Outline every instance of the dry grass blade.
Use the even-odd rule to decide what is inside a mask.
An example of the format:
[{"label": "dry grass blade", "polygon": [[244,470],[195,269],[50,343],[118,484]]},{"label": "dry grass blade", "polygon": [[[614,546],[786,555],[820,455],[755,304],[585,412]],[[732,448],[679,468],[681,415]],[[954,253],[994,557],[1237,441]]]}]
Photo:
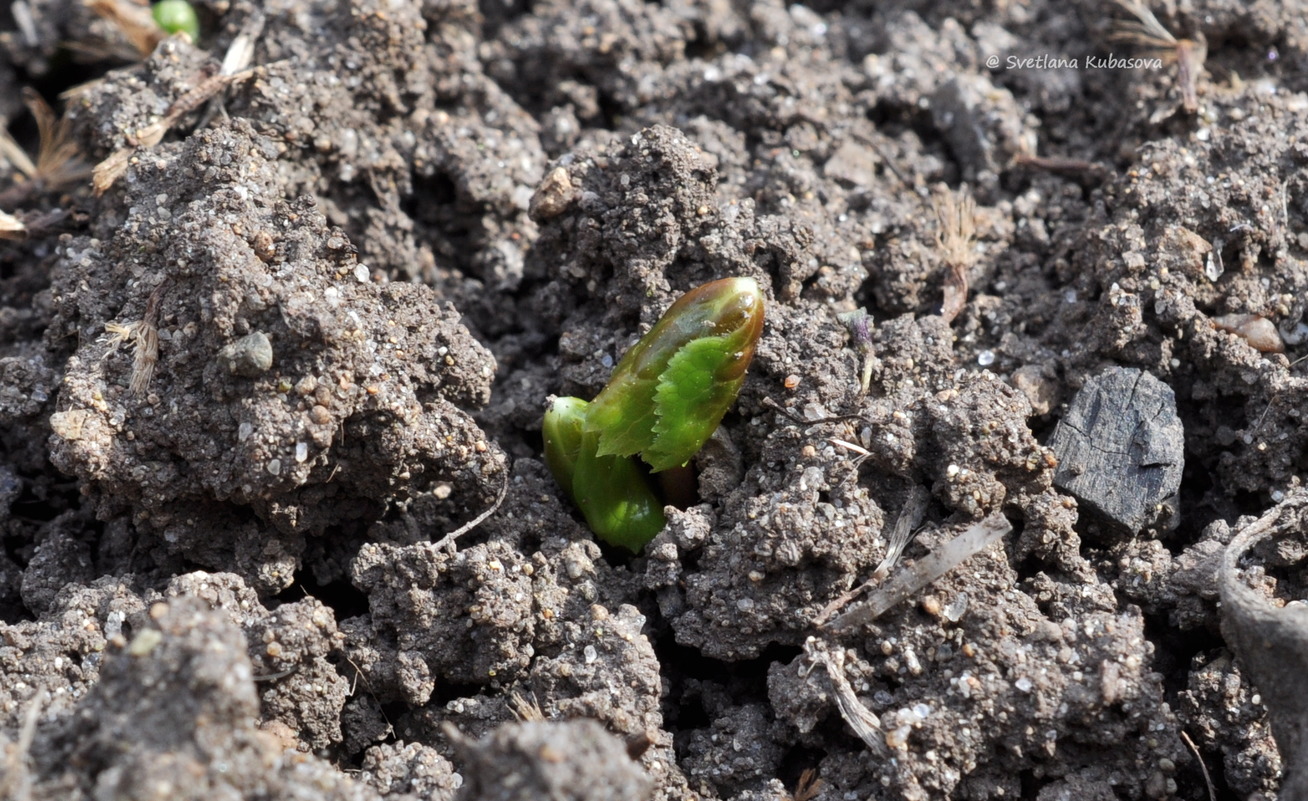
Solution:
[{"label": "dry grass blade", "polygon": [[28,181],[16,184],[0,195],[0,202],[9,205],[21,203],[35,191],[47,190],[54,191],[85,178],[88,173],[87,165],[79,158],[79,150],[71,135],[71,127],[67,118],[59,119],[46,101],[34,90],[23,88],[23,101],[36,121],[39,137],[37,157],[34,162],[4,128],[0,126],[0,152]]},{"label": "dry grass blade", "polygon": [[911,542],[913,533],[921,523],[926,511],[930,495],[922,486],[913,486],[892,527],[885,555],[873,572],[874,581],[883,580],[901,559],[905,548]]},{"label": "dry grass blade", "polygon": [[1162,51],[1176,47],[1177,40],[1172,33],[1165,28],[1147,6],[1133,0],[1116,0],[1116,5],[1134,17],[1136,21],[1120,21],[1115,24],[1111,38],[1116,41],[1131,43],[1148,49]]},{"label": "dry grass blade", "polygon": [[111,351],[126,343],[134,346],[134,361],[129,383],[130,394],[140,396],[148,387],[158,360],[159,344],[157,325],[159,303],[168,281],[164,281],[150,293],[142,319],[125,324],[105,323],[105,330],[112,335],[109,341]]},{"label": "dry grass blade", "polygon": [[965,191],[955,192],[945,188],[934,193],[932,204],[938,224],[936,238],[947,271],[944,285],[941,315],[947,323],[952,322],[965,306],[969,289],[969,271],[975,261],[976,209],[973,198]]},{"label": "dry grass blade", "polygon": [[518,720],[526,722],[546,720],[544,713],[534,693],[530,699],[516,690],[509,694],[508,706]]},{"label": "dry grass blade", "polygon": [[862,704],[844,673],[844,649],[831,649],[827,642],[811,636],[804,644],[805,655],[811,666],[808,670],[821,666],[827,675],[838,711],[850,727],[871,752],[880,756],[888,756],[889,752],[878,716]]},{"label": "dry grass blade", "polygon": [[79,148],[72,138],[70,122],[67,117],[57,118],[52,108],[38,93],[26,87],[23,91],[24,102],[38,125],[39,143],[34,180],[40,180],[47,189],[55,189],[81,180],[89,174],[88,166],[81,160]]},{"label": "dry grass blade", "polygon": [[[904,550],[924,518],[930,497],[924,487],[916,486],[911,489],[891,529],[887,543],[887,552],[868,580],[841,595],[831,602],[819,613],[814,622],[821,627],[867,592],[883,582],[901,558]],[[851,448],[856,448],[869,456],[872,454],[861,447],[832,438],[831,442]]]},{"label": "dry grass blade", "polygon": [[30,180],[36,173],[37,169],[36,165],[22,148],[12,137],[8,132],[7,126],[0,125],[0,154],[20,172]]}]

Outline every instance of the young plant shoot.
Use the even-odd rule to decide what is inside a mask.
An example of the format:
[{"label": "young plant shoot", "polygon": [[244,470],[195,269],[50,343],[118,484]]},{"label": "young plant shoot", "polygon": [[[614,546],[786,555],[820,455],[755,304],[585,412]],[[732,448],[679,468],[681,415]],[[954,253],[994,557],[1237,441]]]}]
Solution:
[{"label": "young plant shoot", "polygon": [[546,460],[558,484],[571,496],[594,533],[605,541],[637,552],[664,527],[663,501],[649,476],[685,466],[707,441],[738,394],[762,330],[764,314],[762,294],[755,280],[747,278],[726,278],[697,287],[678,299],[638,343],[621,358],[604,390],[590,403],[576,398],[556,398],[542,421]]}]

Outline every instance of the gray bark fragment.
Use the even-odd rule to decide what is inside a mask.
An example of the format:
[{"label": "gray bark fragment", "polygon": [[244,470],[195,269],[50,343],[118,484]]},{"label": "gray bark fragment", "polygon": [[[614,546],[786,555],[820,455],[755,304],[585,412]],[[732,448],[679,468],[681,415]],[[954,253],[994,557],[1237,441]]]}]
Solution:
[{"label": "gray bark fragment", "polygon": [[1178,520],[1174,499],[1182,476],[1184,437],[1172,389],[1151,375],[1136,369],[1113,367],[1087,382],[1073,401],[1066,416],[1059,423],[1049,443],[1060,463],[1054,477],[1054,486],[1073,495],[1088,512],[1119,533],[1133,535],[1150,528],[1172,528]]}]

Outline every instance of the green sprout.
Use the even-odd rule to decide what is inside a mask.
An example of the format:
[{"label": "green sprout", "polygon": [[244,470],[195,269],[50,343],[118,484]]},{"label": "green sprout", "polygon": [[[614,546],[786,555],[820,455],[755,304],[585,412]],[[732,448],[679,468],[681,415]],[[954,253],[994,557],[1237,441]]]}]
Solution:
[{"label": "green sprout", "polygon": [[188,34],[192,41],[199,41],[199,21],[194,7],[186,0],[162,0],[153,5],[152,12],[154,20],[159,27],[170,35],[180,32]]},{"label": "green sprout", "polygon": [[636,553],[664,527],[663,503],[649,476],[684,467],[713,433],[738,394],[762,329],[764,313],[761,290],[752,278],[728,278],[702,285],[679,298],[638,343],[621,358],[604,390],[590,403],[576,398],[555,398],[544,416],[545,458],[559,486],[573,498],[593,532],[605,541]]}]

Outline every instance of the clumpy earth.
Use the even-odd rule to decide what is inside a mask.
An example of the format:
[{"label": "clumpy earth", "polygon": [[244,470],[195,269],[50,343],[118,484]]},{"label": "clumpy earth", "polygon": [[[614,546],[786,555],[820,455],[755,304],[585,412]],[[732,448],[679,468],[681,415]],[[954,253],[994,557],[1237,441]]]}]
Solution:
[{"label": "clumpy earth", "polygon": [[[1098,2],[841,3],[443,0],[200,0],[200,39],[140,37],[127,0],[103,17],[79,0],[25,0],[0,15],[0,400],[0,798],[687,799],[746,801],[1294,798],[1307,784],[1299,727],[1282,697],[1302,658],[1308,294],[1308,6],[1205,0],[1159,8],[1153,48],[1121,38],[1132,12]],[[540,418],[549,395],[595,396],[619,356],[688,288],[731,274],[755,278],[767,294],[767,324],[739,401],[695,463],[700,493],[638,557],[595,542],[542,463]],[[1080,489],[1055,431],[1071,409],[1091,407],[1109,375],[1147,376],[1168,403],[1166,458],[1150,437],[1121,440],[1130,469],[1089,482],[1138,501],[1125,516]],[[1012,529],[933,583],[895,595],[884,614],[844,617],[985,518]],[[1110,68],[1086,63],[1109,55],[1160,58],[1156,66]]]}]

